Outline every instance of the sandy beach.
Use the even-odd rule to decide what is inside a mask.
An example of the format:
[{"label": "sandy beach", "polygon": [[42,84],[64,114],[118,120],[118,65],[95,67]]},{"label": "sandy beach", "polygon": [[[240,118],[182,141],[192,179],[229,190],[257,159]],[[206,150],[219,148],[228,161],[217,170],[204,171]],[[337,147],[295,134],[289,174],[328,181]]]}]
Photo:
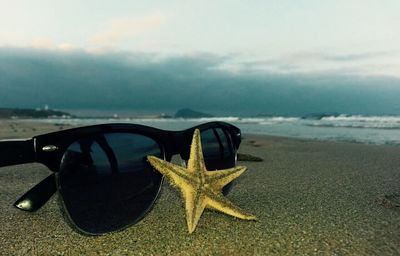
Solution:
[{"label": "sandy beach", "polygon": [[[239,153],[261,157],[263,162],[239,161],[239,165],[248,166],[248,171],[239,178],[228,197],[232,202],[258,217],[258,221],[245,221],[212,211],[205,211],[195,232],[189,236],[180,195],[165,181],[161,194],[154,208],[141,222],[120,232],[94,237],[81,235],[73,231],[63,219],[56,195],[42,208],[34,213],[21,212],[12,206],[15,200],[50,173],[45,167],[39,164],[30,164],[0,168],[0,255],[74,255],[82,254],[97,255],[305,255],[400,255],[400,147],[306,140],[245,134]],[[0,139],[29,137],[38,134],[68,128],[59,125],[0,120]]]}]

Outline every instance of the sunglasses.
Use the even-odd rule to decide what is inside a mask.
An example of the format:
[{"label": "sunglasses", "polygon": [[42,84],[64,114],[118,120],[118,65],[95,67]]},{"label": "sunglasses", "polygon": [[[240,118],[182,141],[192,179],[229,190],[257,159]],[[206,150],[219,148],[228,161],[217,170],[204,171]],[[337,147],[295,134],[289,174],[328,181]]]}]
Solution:
[{"label": "sunglasses", "polygon": [[[236,162],[237,150],[241,141],[241,133],[239,128],[224,122],[210,122],[182,131],[168,131],[141,125],[131,124],[104,124],[75,128],[41,135],[25,140],[0,140],[0,167],[34,162],[41,163],[48,167],[53,173],[32,188],[13,204],[18,208],[25,211],[33,212],[41,208],[50,198],[54,194],[58,192],[62,210],[67,221],[75,230],[81,233],[91,235],[97,235],[121,230],[138,222],[148,213],[154,204],[159,194],[163,178],[161,174],[152,168],[146,157],[150,155],[170,161],[174,155],[180,155],[184,165],[189,158],[191,141],[195,129],[199,129],[204,158],[207,170],[227,169],[235,166]],[[228,184],[223,189],[223,194],[227,194],[232,184]]]}]

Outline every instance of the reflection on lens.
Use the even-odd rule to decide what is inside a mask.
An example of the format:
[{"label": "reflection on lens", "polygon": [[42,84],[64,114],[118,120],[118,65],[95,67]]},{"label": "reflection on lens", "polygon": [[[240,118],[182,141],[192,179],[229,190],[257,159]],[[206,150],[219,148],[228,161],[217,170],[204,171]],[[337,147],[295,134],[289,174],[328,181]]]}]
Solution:
[{"label": "reflection on lens", "polygon": [[[232,141],[228,132],[224,132],[221,128],[211,128],[213,129],[208,129],[201,132],[201,140],[204,159],[207,170],[211,171],[231,168],[235,166],[235,151],[233,147]],[[223,193],[227,194],[232,184],[232,182],[223,188]]]},{"label": "reflection on lens", "polygon": [[151,155],[162,157],[161,149],[157,143],[152,139],[143,135],[126,133],[106,133],[80,139],[69,146],[62,159],[59,176],[60,193],[62,197],[68,214],[75,225],[85,233],[98,234],[118,230],[136,222],[143,216],[152,205],[158,193],[162,176],[153,170],[146,160],[146,156]]}]

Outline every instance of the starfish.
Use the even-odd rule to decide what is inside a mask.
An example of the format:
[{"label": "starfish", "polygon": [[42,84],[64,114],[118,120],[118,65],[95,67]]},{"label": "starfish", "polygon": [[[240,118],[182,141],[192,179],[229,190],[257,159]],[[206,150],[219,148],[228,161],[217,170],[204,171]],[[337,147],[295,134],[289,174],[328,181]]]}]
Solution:
[{"label": "starfish", "polygon": [[147,158],[151,165],[162,174],[169,179],[170,183],[179,189],[185,202],[185,208],[187,224],[190,234],[194,231],[205,208],[213,209],[238,218],[248,220],[256,220],[255,216],[248,213],[236,206],[223,196],[222,192],[222,188],[233,180],[240,176],[247,168],[240,166],[223,170],[207,171],[204,161],[200,139],[200,131],[196,129],[193,136],[190,152],[190,156],[187,168],[182,167],[163,160],[153,156],[148,156]]}]

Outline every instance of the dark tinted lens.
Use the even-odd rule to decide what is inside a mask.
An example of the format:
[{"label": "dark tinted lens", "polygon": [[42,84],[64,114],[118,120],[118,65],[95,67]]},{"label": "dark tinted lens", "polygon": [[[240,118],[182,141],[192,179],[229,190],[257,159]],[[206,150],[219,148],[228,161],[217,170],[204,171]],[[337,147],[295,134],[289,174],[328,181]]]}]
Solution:
[{"label": "dark tinted lens", "polygon": [[151,155],[162,157],[161,149],[153,139],[142,135],[126,133],[107,133],[81,139],[69,146],[62,159],[59,176],[60,191],[67,213],[78,228],[87,233],[98,234],[117,230],[125,227],[139,220],[152,205],[158,193],[162,176],[153,170],[146,160],[146,156]]},{"label": "dark tinted lens", "polygon": [[[231,138],[229,133],[220,128],[215,128],[211,129],[208,129],[201,132],[201,140],[203,153],[206,166],[208,171],[226,169],[234,167],[236,163],[236,154],[232,142]],[[224,187],[223,192],[226,193],[229,191],[231,184]]]}]

